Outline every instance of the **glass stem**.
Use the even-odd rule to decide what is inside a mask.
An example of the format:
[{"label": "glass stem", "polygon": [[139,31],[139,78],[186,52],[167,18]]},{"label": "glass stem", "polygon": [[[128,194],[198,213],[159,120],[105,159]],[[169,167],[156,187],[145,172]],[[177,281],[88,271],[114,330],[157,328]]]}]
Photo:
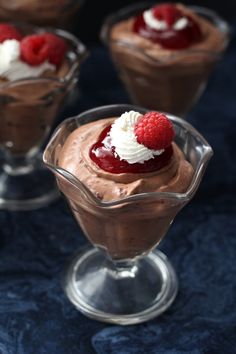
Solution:
[{"label": "glass stem", "polygon": [[107,265],[109,269],[113,274],[114,277],[118,279],[125,278],[131,278],[135,277],[136,274],[138,269],[138,264],[137,260],[121,260],[117,261],[115,260],[111,260],[113,261],[108,261],[108,263]]},{"label": "glass stem", "polygon": [[33,170],[34,166],[33,159],[30,157],[22,155],[15,155],[10,152],[5,150],[4,154],[4,158],[3,169],[8,175],[23,175],[28,173]]}]

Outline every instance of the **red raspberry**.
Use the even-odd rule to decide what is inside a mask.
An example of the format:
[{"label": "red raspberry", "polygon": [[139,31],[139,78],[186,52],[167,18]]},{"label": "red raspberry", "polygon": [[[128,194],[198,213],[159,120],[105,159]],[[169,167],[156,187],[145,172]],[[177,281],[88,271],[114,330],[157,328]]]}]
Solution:
[{"label": "red raspberry", "polygon": [[44,33],[43,35],[48,46],[48,58],[49,62],[57,66],[60,66],[65,56],[67,48],[66,44],[63,39],[53,34],[49,33]]},{"label": "red raspberry", "polygon": [[138,143],[142,144],[150,149],[157,150],[164,149],[168,147],[171,143],[175,135],[173,125],[172,123],[164,114],[156,112],[149,112],[139,119],[135,126],[135,134],[137,138]]},{"label": "red raspberry", "polygon": [[1,23],[0,26],[0,43],[2,43],[6,40],[11,39],[15,39],[20,41],[22,37],[22,36],[18,30],[14,27],[13,26],[6,23]]},{"label": "red raspberry", "polygon": [[35,34],[36,35],[29,35],[23,38],[21,42],[21,59],[27,63],[33,66],[36,66],[41,64],[48,59],[48,46],[43,35],[39,35]]},{"label": "red raspberry", "polygon": [[161,4],[154,7],[153,6],[152,12],[155,18],[156,18],[159,20],[165,21],[170,28],[177,20],[183,16],[182,12],[173,4],[169,3],[165,4]]},{"label": "red raspberry", "polygon": [[64,58],[66,50],[66,45],[62,39],[57,36],[53,34],[48,33],[39,34],[31,35],[24,37],[21,43],[21,56],[22,60],[33,66],[42,64],[44,61],[48,60],[52,64],[59,66]]}]

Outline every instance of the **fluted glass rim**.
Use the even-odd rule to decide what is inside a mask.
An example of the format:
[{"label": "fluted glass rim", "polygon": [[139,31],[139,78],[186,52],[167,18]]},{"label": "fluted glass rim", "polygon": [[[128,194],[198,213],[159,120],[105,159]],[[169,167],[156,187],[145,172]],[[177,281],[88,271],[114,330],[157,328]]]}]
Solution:
[{"label": "fluted glass rim", "polygon": [[121,9],[115,13],[109,15],[105,20],[101,29],[100,37],[102,41],[105,45],[109,45],[109,42],[115,43],[128,48],[141,54],[149,60],[156,63],[162,62],[163,60],[166,62],[174,60],[177,58],[186,57],[194,55],[207,55],[213,58],[218,58],[226,48],[229,42],[231,31],[231,29],[227,21],[220,16],[215,11],[205,7],[193,5],[187,7],[192,10],[201,16],[206,16],[214,20],[217,25],[218,29],[223,33],[225,33],[225,39],[221,50],[217,51],[211,51],[206,49],[202,50],[192,49],[185,49],[173,52],[173,55],[169,56],[163,55],[161,60],[149,55],[139,48],[134,44],[127,43],[125,40],[115,40],[109,41],[109,35],[111,26],[132,15],[138,14],[141,11],[151,7],[157,3],[155,2],[143,2],[125,7]]},{"label": "fluted glass rim", "polygon": [[78,71],[82,61],[87,57],[88,53],[87,49],[83,43],[73,34],[63,29],[48,26],[42,27],[33,25],[23,22],[7,22],[3,22],[21,28],[29,29],[32,34],[38,34],[48,32],[55,34],[69,42],[73,48],[73,53],[75,54],[75,58],[71,62],[68,72],[66,73],[64,77],[58,78],[48,76],[23,78],[15,80],[7,81],[3,83],[0,83],[0,87],[5,88],[10,87],[14,85],[19,85],[28,83],[49,82],[54,82],[66,86],[72,81],[74,77],[76,72]]},{"label": "fluted glass rim", "polygon": [[130,203],[143,200],[158,199],[162,198],[167,199],[177,200],[181,202],[186,202],[191,199],[198,187],[207,165],[214,152],[211,147],[204,137],[189,123],[181,118],[175,116],[171,114],[167,113],[168,118],[172,120],[174,123],[178,123],[182,127],[187,130],[199,140],[204,147],[204,153],[201,157],[201,162],[198,168],[195,172],[192,181],[190,185],[185,193],[167,192],[155,192],[141,193],[126,197],[117,200],[106,202],[108,201],[102,201],[98,198],[78,179],[72,174],[61,167],[56,165],[50,161],[51,148],[54,142],[64,127],[72,122],[76,122],[80,127],[79,120],[86,114],[90,114],[92,115],[99,110],[105,110],[109,111],[117,109],[121,109],[122,111],[129,110],[136,110],[144,113],[149,110],[138,106],[126,104],[115,104],[113,105],[99,106],[99,107],[88,110],[65,120],[57,127],[46,147],[43,154],[43,161],[48,168],[60,175],[85,194],[87,201],[91,203],[97,207],[106,209],[121,205],[125,203]]}]

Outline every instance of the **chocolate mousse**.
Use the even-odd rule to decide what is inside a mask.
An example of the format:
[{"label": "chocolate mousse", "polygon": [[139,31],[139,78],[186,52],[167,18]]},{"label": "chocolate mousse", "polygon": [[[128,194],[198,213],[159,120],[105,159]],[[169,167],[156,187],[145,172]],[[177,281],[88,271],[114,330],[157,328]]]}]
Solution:
[{"label": "chocolate mousse", "polygon": [[29,23],[40,25],[57,25],[61,26],[67,24],[73,16],[84,1],[85,0],[49,0],[45,1],[39,0],[0,0],[0,19],[6,21],[23,21]]},{"label": "chocolate mousse", "polygon": [[[63,178],[58,178],[59,187],[68,199],[77,220],[92,243],[108,252],[113,259],[132,258],[147,252],[158,244],[168,229],[174,217],[183,205],[172,200],[166,200],[164,196],[157,201],[151,197],[157,192],[166,192],[185,193],[191,183],[194,173],[192,165],[186,160],[184,154],[173,140],[174,135],[173,126],[165,116],[156,112],[148,113],[144,116],[137,112],[131,111],[123,114],[119,117],[99,120],[81,126],[69,134],[63,145],[59,147],[57,159],[58,166],[70,173],[86,186],[96,197],[104,202],[124,201],[110,210],[97,210],[91,205],[85,205],[84,198],[74,185]],[[150,199],[138,199],[130,204],[124,197],[150,195]]]},{"label": "chocolate mousse", "polygon": [[136,7],[125,10],[116,16],[110,17],[103,27],[103,38],[108,44],[115,64],[133,102],[151,109],[169,112],[178,115],[185,115],[199,97],[215,64],[219,59],[228,42],[228,28],[226,23],[209,10],[197,7],[187,7],[181,4],[166,3],[157,5],[150,8]]},{"label": "chocolate mousse", "polygon": [[[49,33],[41,30],[40,33],[36,33],[32,27],[22,25],[18,27],[5,24],[0,24],[0,106],[1,118],[0,145],[6,150],[17,156],[32,153],[39,148],[50,129],[52,124],[71,83],[71,75],[78,66],[77,62],[78,58],[77,49],[73,42],[66,38],[63,34]],[[71,69],[74,64],[74,70]]]}]

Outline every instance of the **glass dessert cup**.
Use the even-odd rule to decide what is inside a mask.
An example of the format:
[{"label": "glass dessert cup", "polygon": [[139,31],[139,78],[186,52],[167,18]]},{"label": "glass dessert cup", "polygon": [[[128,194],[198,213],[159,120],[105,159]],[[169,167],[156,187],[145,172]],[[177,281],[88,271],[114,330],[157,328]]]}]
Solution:
[{"label": "glass dessert cup", "polygon": [[[40,150],[45,142],[56,116],[75,86],[78,76],[80,64],[86,52],[85,47],[72,35],[67,32],[60,30],[46,29],[56,34],[64,39],[68,46],[68,51],[63,65],[59,70],[61,75],[53,75],[47,74],[42,77],[22,79],[10,81],[0,80],[0,107],[1,119],[0,142],[1,157],[0,174],[0,209],[17,210],[28,210],[37,208],[45,205],[57,198],[59,194],[55,180],[43,164]],[[23,24],[17,26],[23,34],[32,33],[40,33],[42,29]]]},{"label": "glass dessert cup", "polygon": [[167,258],[163,253],[155,249],[165,235],[174,218],[184,205],[188,203],[196,192],[212,153],[212,149],[202,136],[189,124],[185,121],[172,115],[168,115],[174,125],[176,133],[175,140],[193,166],[194,174],[191,184],[185,193],[155,192],[138,194],[109,202],[101,201],[82,183],[73,175],[58,165],[58,156],[69,134],[78,127],[89,122],[108,117],[117,117],[126,111],[134,110],[145,114],[146,109],[130,105],[110,105],[87,111],[73,118],[68,119],[61,124],[53,135],[45,150],[43,158],[45,163],[56,176],[59,188],[65,196],[75,217],[89,241],[94,247],[79,252],[72,261],[64,277],[64,289],[71,302],[83,313],[89,317],[106,322],[121,324],[133,324],[148,320],[160,314],[170,306],[176,296],[178,288],[178,282],[175,272]]},{"label": "glass dessert cup", "polygon": [[220,59],[227,46],[229,39],[229,25],[214,12],[208,9],[197,6],[188,6],[188,8],[215,25],[224,36],[220,50],[219,51],[186,49],[173,52],[173,54],[154,56],[144,51],[144,49],[129,41],[125,38],[118,40],[110,38],[111,31],[114,25],[133,16],[136,16],[146,9],[150,7],[156,3],[143,3],[134,5],[123,9],[108,17],[102,28],[101,35],[101,39],[109,48],[114,63],[117,69],[122,82],[126,88],[132,103],[140,105],[151,110],[157,110],[171,113],[184,118],[198,100],[205,89],[209,76],[216,64]]},{"label": "glass dessert cup", "polygon": [[0,0],[0,21],[20,21],[34,24],[35,25],[46,25],[63,27],[68,26],[74,16],[86,0],[61,0],[57,1],[53,0],[41,1],[43,0],[7,0]]}]

